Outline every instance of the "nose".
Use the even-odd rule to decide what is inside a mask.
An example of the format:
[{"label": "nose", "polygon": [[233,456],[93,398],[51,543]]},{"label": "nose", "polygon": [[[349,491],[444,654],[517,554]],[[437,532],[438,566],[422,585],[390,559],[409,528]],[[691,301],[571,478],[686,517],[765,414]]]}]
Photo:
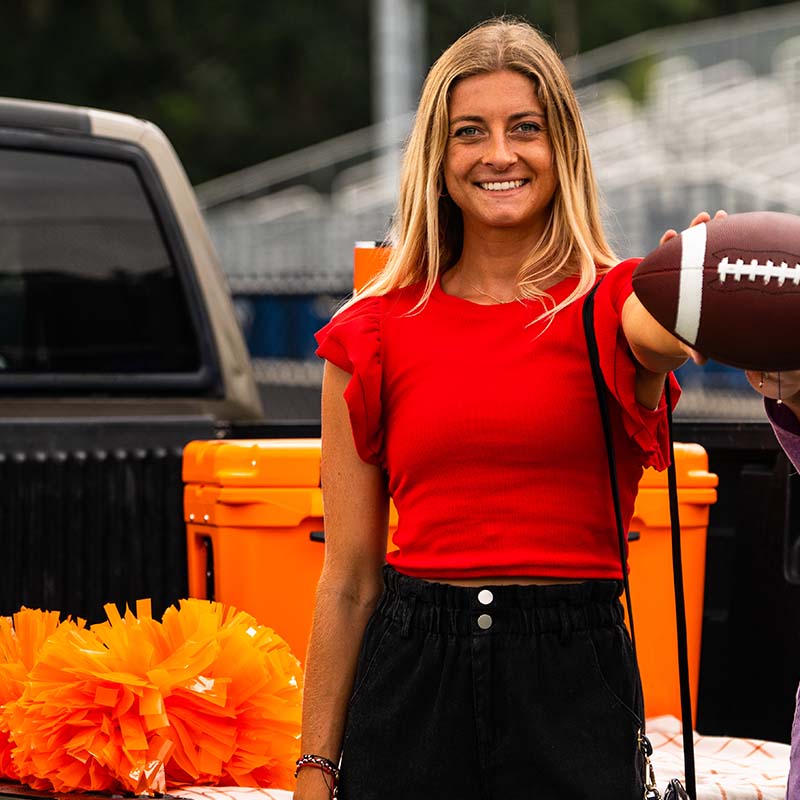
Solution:
[{"label": "nose", "polygon": [[502,133],[495,133],[490,136],[487,142],[487,146],[482,159],[484,165],[490,166],[499,171],[504,171],[514,164],[517,160],[517,156],[504,132]]}]

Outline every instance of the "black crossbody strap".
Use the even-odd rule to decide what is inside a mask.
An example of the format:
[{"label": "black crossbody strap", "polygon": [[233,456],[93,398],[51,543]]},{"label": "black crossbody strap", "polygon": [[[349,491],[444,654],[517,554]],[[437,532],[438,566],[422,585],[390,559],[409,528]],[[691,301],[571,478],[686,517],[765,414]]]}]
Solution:
[{"label": "black crossbody strap", "polygon": [[583,309],[583,324],[598,404],[600,411],[605,441],[609,474],[618,538],[619,553],[622,570],[629,624],[634,654],[638,662],[627,565],[627,557],[626,536],[622,520],[615,455],[605,384],[600,366],[599,355],[594,327],[594,296],[599,285],[599,281],[585,298]]},{"label": "black crossbody strap", "polygon": [[[665,385],[670,451],[670,464],[668,468],[668,485],[671,528],[674,587],[677,627],[678,659],[686,784],[686,789],[690,798],[696,798],[696,784],[690,687],[689,682],[688,651],[682,567],[680,526],[675,463],[670,382],[668,378]],[[606,445],[609,473],[629,623],[635,658],[638,663],[626,554],[626,536],[622,521],[615,456],[606,389],[600,365],[599,355],[594,327],[594,300],[599,281],[586,296],[583,308],[583,325]]]},{"label": "black crossbody strap", "polygon": [[691,798],[696,798],[696,784],[692,716],[691,695],[689,675],[687,629],[682,564],[681,539],[674,446],[671,392],[669,376],[665,383],[665,388],[670,450],[670,463],[668,469],[668,481],[675,605],[676,613],[678,658],[684,755],[687,792]]}]

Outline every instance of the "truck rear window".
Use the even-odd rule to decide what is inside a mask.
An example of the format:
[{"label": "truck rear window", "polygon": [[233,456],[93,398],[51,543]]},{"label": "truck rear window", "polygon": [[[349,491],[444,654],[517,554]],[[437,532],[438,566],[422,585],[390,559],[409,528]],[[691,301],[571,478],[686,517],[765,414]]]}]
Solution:
[{"label": "truck rear window", "polygon": [[0,373],[124,374],[194,372],[202,365],[200,353],[181,282],[141,180],[132,164],[88,156],[0,147]]}]

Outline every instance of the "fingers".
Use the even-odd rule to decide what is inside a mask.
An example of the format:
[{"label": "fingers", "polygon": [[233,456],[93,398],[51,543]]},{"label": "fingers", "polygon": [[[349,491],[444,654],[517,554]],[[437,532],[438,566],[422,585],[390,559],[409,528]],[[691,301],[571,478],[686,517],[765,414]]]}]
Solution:
[{"label": "fingers", "polygon": [[677,231],[673,229],[669,229],[662,235],[659,241],[659,244],[662,245],[666,242],[678,235]]},{"label": "fingers", "polygon": [[709,213],[704,211],[698,214],[694,217],[690,223],[689,227],[693,227],[700,224],[710,221],[711,217]]},{"label": "fingers", "polygon": [[[704,211],[697,214],[692,220],[688,226],[691,227],[710,221],[711,217],[709,213]],[[678,235],[677,231],[674,229],[668,229],[661,237],[659,241],[659,245],[662,245]],[[714,216],[714,220],[723,219],[727,217],[728,215],[727,211],[721,209],[716,211]]]},{"label": "fingers", "polygon": [[703,365],[708,362],[708,358],[697,351],[691,348],[687,348],[689,353],[690,357],[695,364],[699,365]]},{"label": "fingers", "polygon": [[[692,227],[702,223],[709,222],[711,219],[710,213],[703,211],[696,215],[690,223],[689,227]],[[727,218],[728,214],[727,211],[721,209],[717,210],[713,218],[715,220]]]},{"label": "fingers", "polygon": [[707,363],[710,359],[681,341],[680,346],[683,351],[695,364],[700,365]]},{"label": "fingers", "polygon": [[775,398],[778,396],[777,387],[776,374],[759,371],[746,370],[745,373],[747,379],[751,386],[759,393],[765,396]]},{"label": "fingers", "polygon": [[755,390],[766,397],[787,400],[800,394],[800,371],[796,370],[781,372],[746,370],[745,374],[748,381]]}]

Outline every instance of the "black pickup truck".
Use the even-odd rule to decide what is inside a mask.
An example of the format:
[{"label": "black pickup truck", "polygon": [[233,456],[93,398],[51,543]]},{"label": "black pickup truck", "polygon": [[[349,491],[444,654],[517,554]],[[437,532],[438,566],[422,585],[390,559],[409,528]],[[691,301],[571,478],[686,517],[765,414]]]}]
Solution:
[{"label": "black pickup truck", "polygon": [[[57,105],[0,99],[0,614],[10,614],[23,605],[54,609],[96,621],[105,602],[123,604],[151,596],[155,614],[188,592],[181,476],[181,448],[192,439],[318,435],[318,425],[264,423],[260,398],[226,284],[192,190],[168,141],[154,125],[124,115]],[[711,508],[705,589],[704,626],[697,725],[701,732],[787,740],[800,666],[800,503],[793,500],[800,488],[766,423],[739,423],[683,418],[676,423],[676,439],[701,443],[709,452],[711,470],[720,475],[719,502]]]}]

